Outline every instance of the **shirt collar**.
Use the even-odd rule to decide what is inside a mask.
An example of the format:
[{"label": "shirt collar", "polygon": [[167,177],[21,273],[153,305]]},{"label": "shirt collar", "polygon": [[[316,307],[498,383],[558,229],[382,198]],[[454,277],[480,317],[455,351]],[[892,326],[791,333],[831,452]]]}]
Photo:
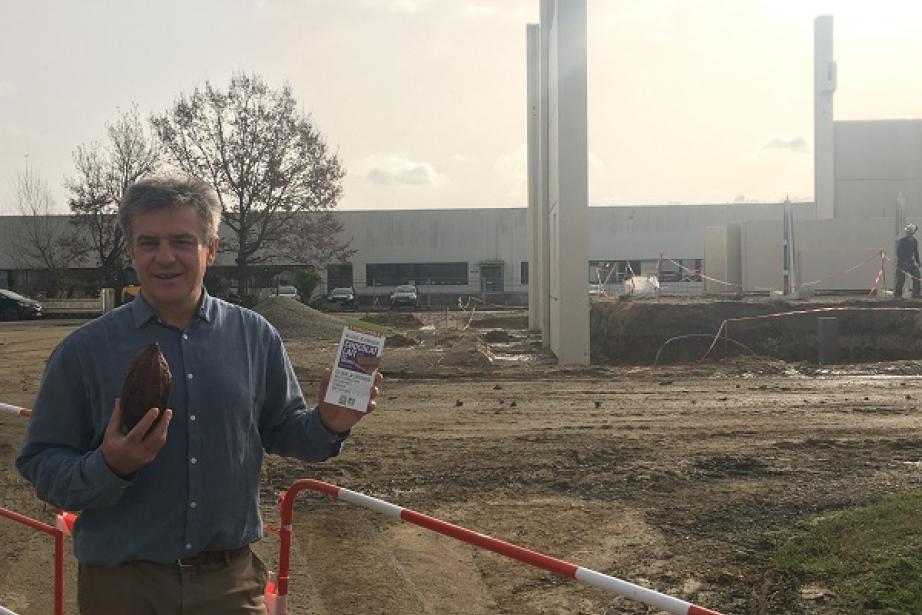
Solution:
[{"label": "shirt collar", "polygon": [[[133,322],[136,328],[140,328],[146,324],[153,318],[157,318],[157,315],[153,308],[143,299],[143,290],[138,293],[137,298],[129,304],[132,311]],[[202,296],[198,310],[198,318],[210,323],[214,316],[214,312],[217,307],[214,300],[203,286]]]}]

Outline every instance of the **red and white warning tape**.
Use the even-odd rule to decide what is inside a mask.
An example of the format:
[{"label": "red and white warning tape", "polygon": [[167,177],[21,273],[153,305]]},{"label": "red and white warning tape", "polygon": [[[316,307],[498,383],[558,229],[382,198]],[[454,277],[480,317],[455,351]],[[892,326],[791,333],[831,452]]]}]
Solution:
[{"label": "red and white warning tape", "polygon": [[31,410],[26,408],[0,402],[0,412],[4,413],[11,414],[23,417],[31,417]]},{"label": "red and white warning tape", "polygon": [[862,261],[844,270],[830,274],[824,278],[808,282],[801,283],[800,286],[811,286],[823,283],[839,276],[850,273],[864,266],[873,261],[875,261],[883,256],[883,252],[879,251],[875,251],[875,253]]},{"label": "red and white warning tape", "polygon": [[869,297],[877,295],[879,290],[878,287],[879,284],[884,272],[882,267],[877,273],[874,278],[868,294],[867,296]]},{"label": "red and white warning tape", "polygon": [[732,318],[723,320],[710,346],[695,363],[702,363],[713,350],[722,334],[726,335],[731,322],[739,322],[809,314],[835,312],[856,311],[918,312],[922,312],[922,308],[910,307],[854,307],[842,306],[836,307],[821,307],[759,315]]},{"label": "red and white warning tape", "polygon": [[[844,270],[830,274],[826,277],[808,282],[801,283],[800,286],[814,286],[828,281],[832,279],[852,272],[882,257],[886,258],[885,254],[880,251],[875,251],[875,253],[862,261]],[[660,257],[661,259],[673,264],[683,271],[709,281],[726,286],[743,289],[742,285],[733,283],[704,275],[697,271],[688,268],[673,259]]]}]

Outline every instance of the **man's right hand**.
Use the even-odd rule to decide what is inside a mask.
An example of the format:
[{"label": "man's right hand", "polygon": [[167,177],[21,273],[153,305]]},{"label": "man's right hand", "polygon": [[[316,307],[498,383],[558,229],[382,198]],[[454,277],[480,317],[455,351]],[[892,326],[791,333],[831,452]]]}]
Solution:
[{"label": "man's right hand", "polygon": [[153,461],[165,443],[172,414],[172,409],[165,409],[163,418],[149,434],[148,431],[161,412],[158,408],[151,408],[126,435],[121,432],[122,415],[120,399],[116,399],[114,409],[106,430],[101,447],[102,454],[108,466],[121,477],[125,477]]}]

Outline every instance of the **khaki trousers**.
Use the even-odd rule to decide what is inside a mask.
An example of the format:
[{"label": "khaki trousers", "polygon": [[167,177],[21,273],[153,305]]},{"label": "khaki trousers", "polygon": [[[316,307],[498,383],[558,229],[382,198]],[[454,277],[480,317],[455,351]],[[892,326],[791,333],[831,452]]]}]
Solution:
[{"label": "khaki trousers", "polygon": [[115,567],[80,564],[78,570],[78,607],[81,615],[265,615],[263,592],[267,577],[266,567],[253,552],[248,549],[243,553],[227,561],[191,566],[185,566],[178,563],[164,564],[142,561],[130,562]]}]

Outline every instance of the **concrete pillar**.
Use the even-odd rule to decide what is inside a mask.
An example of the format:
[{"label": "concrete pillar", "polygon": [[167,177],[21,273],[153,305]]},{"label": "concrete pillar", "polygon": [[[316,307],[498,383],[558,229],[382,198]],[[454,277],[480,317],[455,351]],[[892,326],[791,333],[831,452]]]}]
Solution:
[{"label": "concrete pillar", "polygon": [[544,176],[540,171],[540,93],[541,89],[540,68],[540,25],[530,23],[527,27],[527,142],[528,188],[528,208],[527,223],[529,280],[528,281],[528,326],[530,330],[546,331],[544,321],[546,289],[544,285],[544,218],[540,198],[539,184]]},{"label": "concrete pillar", "polygon": [[548,205],[550,240],[550,272],[551,348],[561,364],[589,365],[589,320],[587,226],[588,190],[587,69],[587,21],[586,0],[556,1],[556,11],[549,52],[549,79],[552,84],[548,104],[549,140],[548,176],[549,180]]},{"label": "concrete pillar", "polygon": [[540,228],[536,232],[541,243],[540,252],[540,269],[536,273],[540,279],[539,315],[543,337],[543,347],[551,350],[550,279],[550,253],[549,208],[549,104],[551,84],[549,74],[549,57],[552,28],[557,0],[540,0],[539,13],[540,18],[539,35],[539,62],[538,71],[539,85],[538,108],[538,177],[537,194],[539,208],[538,217]]},{"label": "concrete pillar", "polygon": [[833,16],[820,16],[815,19],[814,26],[814,133],[815,177],[814,188],[817,219],[831,219],[835,217],[835,134],[833,104],[833,97],[837,87],[836,66],[833,56]]},{"label": "concrete pillar", "polygon": [[[529,324],[543,332],[544,345],[554,353],[561,364],[589,364],[588,232],[587,37],[586,0],[539,0],[540,24],[535,31],[529,26],[528,33],[529,121],[529,150],[530,259]],[[537,45],[539,58],[535,64],[532,53]],[[537,93],[530,85],[536,77],[538,84]]]}]

